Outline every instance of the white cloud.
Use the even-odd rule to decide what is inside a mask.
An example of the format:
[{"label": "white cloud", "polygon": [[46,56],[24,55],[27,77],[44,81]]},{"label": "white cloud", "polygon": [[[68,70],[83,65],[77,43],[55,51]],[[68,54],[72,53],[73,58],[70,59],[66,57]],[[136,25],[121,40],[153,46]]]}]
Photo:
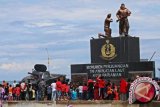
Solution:
[{"label": "white cloud", "polygon": [[76,25],[72,24],[61,24],[57,26],[56,25],[54,29],[54,27],[46,30],[47,31],[42,32],[45,34],[56,34],[54,33],[64,34],[65,33],[65,35],[63,35],[64,36],[68,36],[70,35],[66,35],[67,34],[71,33],[69,32],[74,32],[79,29],[78,28]]},{"label": "white cloud", "polygon": [[[5,70],[10,72],[14,71],[14,73],[24,71],[30,71],[33,67],[35,63],[47,63],[47,56],[44,48],[49,48],[50,53],[51,61],[50,69],[55,73],[70,73],[70,64],[79,63],[89,63],[90,57],[89,40],[91,36],[97,37],[97,33],[103,31],[103,23],[107,13],[112,13],[113,20],[115,21],[111,24],[113,32],[112,35],[117,37],[118,33],[118,24],[115,22],[116,18],[115,14],[120,5],[121,1],[117,0],[110,1],[102,0],[103,1],[95,0],[82,0],[58,1],[50,0],[35,2],[24,1],[14,0],[17,2],[9,2],[6,4],[0,6],[0,26],[0,33],[1,37],[0,48],[1,51],[0,56],[4,57],[1,61],[0,67],[1,71]],[[130,30],[131,35],[139,36],[141,40],[142,39],[160,38],[160,33],[158,28],[160,27],[160,17],[158,8],[160,4],[159,0],[150,1],[143,0],[139,1],[133,1],[125,2],[126,6],[133,12],[129,19],[131,27]],[[156,42],[148,42],[142,44],[141,56],[148,59],[152,54],[153,50],[158,50],[157,54],[160,52],[158,47],[160,43]],[[159,65],[159,56],[156,54],[155,59]],[[154,11],[149,12],[147,11],[154,9]],[[10,57],[15,60],[10,61]],[[150,44],[152,46],[147,46]],[[152,6],[155,5],[156,7]]]},{"label": "white cloud", "polygon": [[39,27],[51,27],[57,25],[55,23],[51,22],[30,22],[32,23],[27,23],[23,26],[31,28],[30,27],[32,28]]},{"label": "white cloud", "polygon": [[[5,22],[5,20],[6,18],[10,20],[30,20],[47,19],[53,19],[70,20],[81,20],[79,19],[88,20],[95,20],[101,17],[104,11],[103,9],[97,8],[98,9],[90,8],[85,8],[81,7],[75,8],[70,7],[69,9],[58,9],[57,11],[57,7],[52,6],[52,4],[48,3],[46,5],[36,4],[38,5],[33,5],[27,6],[29,5],[19,6],[20,5],[13,7],[14,6],[7,8],[1,8],[5,10],[5,14],[7,15],[2,15],[4,16],[0,18],[3,18]],[[16,10],[16,13],[13,14],[13,11]],[[50,6],[47,6],[48,5]],[[9,16],[11,17],[8,17]]]},{"label": "white cloud", "polygon": [[3,69],[3,71],[12,72],[20,72],[24,71],[28,72],[32,70],[32,68],[30,68],[34,65],[33,64],[28,62],[27,63],[23,62],[25,63],[20,63],[12,62],[10,63],[6,63],[0,64],[0,68],[1,72]]}]

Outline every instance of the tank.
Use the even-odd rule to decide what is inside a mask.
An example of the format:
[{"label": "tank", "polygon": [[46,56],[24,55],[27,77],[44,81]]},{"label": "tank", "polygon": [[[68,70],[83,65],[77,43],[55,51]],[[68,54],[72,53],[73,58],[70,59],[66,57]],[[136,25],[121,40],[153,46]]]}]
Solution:
[{"label": "tank", "polygon": [[62,81],[66,81],[66,75],[60,74],[50,74],[49,70],[48,72],[47,69],[46,65],[42,64],[36,64],[35,66],[34,64],[34,69],[32,69],[32,72],[28,72],[29,75],[25,77],[20,81],[22,81],[26,83],[37,84],[35,85],[39,84],[42,80],[44,80],[46,84],[45,83],[46,86],[50,85],[53,81],[56,81],[59,77]]}]

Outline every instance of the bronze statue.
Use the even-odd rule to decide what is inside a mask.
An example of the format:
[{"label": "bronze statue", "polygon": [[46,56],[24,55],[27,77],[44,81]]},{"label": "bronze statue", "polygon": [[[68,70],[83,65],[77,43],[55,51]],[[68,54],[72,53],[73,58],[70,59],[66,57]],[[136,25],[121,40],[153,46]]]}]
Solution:
[{"label": "bronze statue", "polygon": [[112,31],[110,27],[110,22],[114,22],[113,21],[111,17],[111,14],[108,14],[104,22],[104,27],[105,35],[100,33],[98,34],[99,38],[104,37],[104,38],[109,37],[111,37],[111,31]]},{"label": "bronze statue", "polygon": [[111,33],[110,22],[114,22],[113,21],[111,17],[111,14],[108,14],[106,18],[104,23],[104,27],[105,35],[109,37],[111,37]]},{"label": "bronze statue", "polygon": [[119,32],[120,36],[125,35],[123,36],[128,36],[129,29],[129,25],[128,16],[130,16],[131,12],[125,7],[125,4],[121,4],[120,8],[116,14],[117,18],[118,18],[117,22],[119,22]]}]

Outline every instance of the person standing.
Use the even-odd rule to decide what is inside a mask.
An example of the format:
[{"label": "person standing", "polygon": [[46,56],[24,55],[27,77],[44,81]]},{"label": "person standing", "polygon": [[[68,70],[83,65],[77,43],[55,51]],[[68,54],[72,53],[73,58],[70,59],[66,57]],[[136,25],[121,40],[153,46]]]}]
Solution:
[{"label": "person standing", "polygon": [[8,88],[9,91],[8,100],[12,100],[13,98],[12,94],[13,90],[13,89],[12,85],[9,85],[9,90]]},{"label": "person standing", "polygon": [[56,100],[56,83],[54,79],[52,85],[51,83],[52,93],[52,98],[51,96],[53,102],[54,101]]},{"label": "person standing", "polygon": [[3,98],[3,89],[4,91],[2,84],[0,84],[0,100],[4,99]]},{"label": "person standing", "polygon": [[16,87],[16,100],[20,100],[21,89],[19,84],[17,84]]},{"label": "person standing", "polygon": [[94,100],[99,100],[99,85],[97,81],[94,83]]},{"label": "person standing", "polygon": [[119,22],[119,32],[120,36],[124,36],[122,35],[127,36],[128,36],[129,29],[129,25],[128,16],[132,15],[131,14],[131,10],[130,12],[125,6],[125,4],[121,4],[120,8],[117,12],[116,15],[118,19],[117,22]]},{"label": "person standing", "polygon": [[78,85],[79,95],[79,99],[82,100],[83,90],[83,86],[81,82],[79,86]]},{"label": "person standing", "polygon": [[70,87],[67,81],[66,83],[66,99],[64,100],[69,100],[69,97]]},{"label": "person standing", "polygon": [[89,79],[88,82],[88,100],[93,100],[94,98],[94,84],[92,79]]},{"label": "person standing", "polygon": [[26,87],[27,89],[26,84],[23,80],[20,84],[21,94],[21,100],[25,100],[26,94]]},{"label": "person standing", "polygon": [[122,77],[120,81],[120,100],[125,101],[127,100],[127,84],[126,80]]},{"label": "person standing", "polygon": [[17,83],[15,79],[12,85],[13,88],[15,88],[18,83]]},{"label": "person standing", "polygon": [[62,81],[61,83],[60,79],[57,79],[56,85],[57,95],[57,100],[61,100],[62,90]]},{"label": "person standing", "polygon": [[84,83],[83,88],[83,100],[87,100],[87,94],[88,88],[86,83]]},{"label": "person standing", "polygon": [[61,100],[65,100],[66,98],[66,88],[67,86],[65,81],[63,81],[61,87],[61,92],[62,92],[61,96]]},{"label": "person standing", "polygon": [[104,93],[105,91],[104,90],[106,83],[104,79],[102,78],[104,77],[99,75],[97,78],[97,81],[99,85],[99,95],[100,99],[104,99]]},{"label": "person standing", "polygon": [[8,100],[9,90],[9,83],[7,81],[5,88],[4,86],[5,92],[4,99],[7,100]]},{"label": "person standing", "polygon": [[51,86],[48,86],[47,89],[47,100],[51,100],[52,90]]}]

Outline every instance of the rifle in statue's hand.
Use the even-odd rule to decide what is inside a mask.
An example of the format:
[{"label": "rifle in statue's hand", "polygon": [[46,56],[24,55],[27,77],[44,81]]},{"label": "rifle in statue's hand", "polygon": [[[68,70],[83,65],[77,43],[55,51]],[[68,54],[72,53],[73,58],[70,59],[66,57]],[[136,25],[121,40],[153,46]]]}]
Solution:
[{"label": "rifle in statue's hand", "polygon": [[130,16],[131,13],[127,13],[129,14],[122,17],[120,17],[120,18],[115,21],[118,22],[123,19],[128,18],[126,17]]},{"label": "rifle in statue's hand", "polygon": [[118,22],[124,18],[125,17],[120,17],[115,21]]},{"label": "rifle in statue's hand", "polygon": [[117,19],[116,22],[119,22],[120,20],[121,19]]},{"label": "rifle in statue's hand", "polygon": [[116,20],[116,22],[118,22],[123,19],[128,17],[122,17]]}]

